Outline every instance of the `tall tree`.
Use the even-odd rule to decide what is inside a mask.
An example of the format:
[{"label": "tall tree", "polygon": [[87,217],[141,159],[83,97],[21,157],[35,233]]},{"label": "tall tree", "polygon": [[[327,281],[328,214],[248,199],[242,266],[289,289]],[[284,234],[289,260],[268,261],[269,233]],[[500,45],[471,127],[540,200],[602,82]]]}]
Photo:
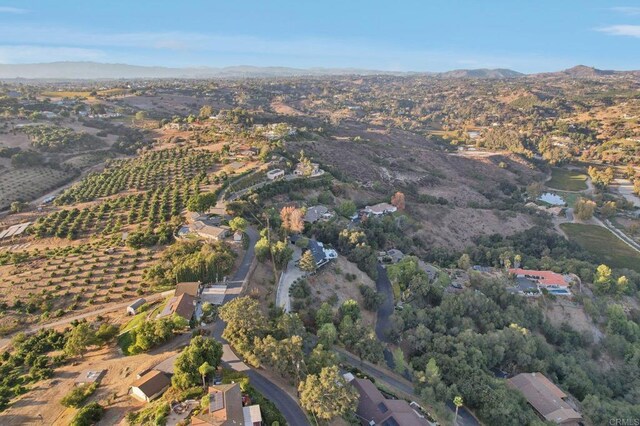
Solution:
[{"label": "tall tree", "polygon": [[308,273],[312,273],[316,271],[317,265],[314,257],[311,250],[306,250],[301,257],[299,261],[299,268],[303,271]]},{"label": "tall tree", "polygon": [[202,381],[203,387],[206,391],[207,386],[206,385],[206,377],[214,372],[216,370],[206,361],[198,367],[198,371],[202,377]]},{"label": "tall tree", "polygon": [[222,345],[214,339],[201,336],[196,336],[177,358],[174,365],[174,374],[172,378],[172,385],[181,391],[198,385],[202,376],[202,372],[201,367],[206,364],[209,372],[219,366],[222,355]]},{"label": "tall tree", "polygon": [[79,355],[83,357],[86,352],[88,347],[96,343],[95,332],[88,323],[82,322],[72,328],[70,332],[64,347],[64,352],[68,355],[74,356]]},{"label": "tall tree", "polygon": [[405,201],[405,197],[404,193],[400,192],[396,192],[392,197],[391,200],[391,204],[396,207],[399,211],[403,211],[404,210],[406,206]]},{"label": "tall tree", "polygon": [[337,366],[333,366],[323,368],[318,375],[314,374],[308,375],[306,379],[300,383],[299,388],[301,406],[322,420],[329,421],[335,418],[355,411],[358,399],[357,391],[346,383],[345,379],[341,375]]}]

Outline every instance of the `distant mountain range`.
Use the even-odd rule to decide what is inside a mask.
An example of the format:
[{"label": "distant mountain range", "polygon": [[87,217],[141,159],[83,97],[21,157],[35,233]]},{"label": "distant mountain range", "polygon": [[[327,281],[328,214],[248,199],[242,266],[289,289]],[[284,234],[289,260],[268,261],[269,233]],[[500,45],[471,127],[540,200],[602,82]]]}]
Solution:
[{"label": "distant mountain range", "polygon": [[[268,67],[240,66],[216,68],[212,67],[177,68],[89,62],[53,62],[51,63],[21,64],[0,64],[0,79],[70,80],[81,79],[164,79],[175,78],[196,79],[219,78],[253,78],[317,76],[358,75],[430,75],[442,78],[480,78],[489,79],[520,78],[528,75],[508,69],[462,69],[438,73],[394,72],[348,68],[313,68],[305,69],[282,67]],[[639,74],[635,71],[626,72],[601,70],[583,65],[578,66],[559,72],[535,74],[533,76],[563,76],[575,78],[590,78],[627,73]]]}]

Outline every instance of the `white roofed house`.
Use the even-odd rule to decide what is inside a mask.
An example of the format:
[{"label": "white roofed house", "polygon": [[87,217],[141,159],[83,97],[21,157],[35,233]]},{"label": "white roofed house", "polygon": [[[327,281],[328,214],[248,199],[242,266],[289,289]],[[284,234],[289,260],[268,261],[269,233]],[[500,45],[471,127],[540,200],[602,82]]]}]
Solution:
[{"label": "white roofed house", "polygon": [[397,207],[394,206],[388,203],[381,203],[371,206],[366,206],[364,211],[367,215],[380,216],[387,214],[393,213],[397,211]]},{"label": "white roofed house", "polygon": [[270,180],[275,180],[281,178],[285,176],[285,171],[281,169],[274,169],[267,172],[267,178]]}]

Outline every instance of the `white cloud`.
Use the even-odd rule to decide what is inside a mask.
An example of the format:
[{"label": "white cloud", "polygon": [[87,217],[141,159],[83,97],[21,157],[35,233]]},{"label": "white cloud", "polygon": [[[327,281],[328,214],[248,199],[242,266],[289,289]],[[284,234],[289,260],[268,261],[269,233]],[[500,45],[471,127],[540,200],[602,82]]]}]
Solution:
[{"label": "white cloud", "polygon": [[0,63],[28,63],[43,62],[66,61],[96,61],[106,58],[105,53],[99,50],[71,47],[54,47],[30,45],[0,45]]},{"label": "white cloud", "polygon": [[640,25],[614,25],[610,26],[604,27],[596,30],[610,35],[619,36],[637,37],[640,38]]},{"label": "white cloud", "polygon": [[5,6],[0,6],[0,13],[20,14],[24,14],[28,12],[28,11],[29,10],[20,8]]},{"label": "white cloud", "polygon": [[640,15],[640,7],[614,7],[610,10],[632,16],[636,16]]}]

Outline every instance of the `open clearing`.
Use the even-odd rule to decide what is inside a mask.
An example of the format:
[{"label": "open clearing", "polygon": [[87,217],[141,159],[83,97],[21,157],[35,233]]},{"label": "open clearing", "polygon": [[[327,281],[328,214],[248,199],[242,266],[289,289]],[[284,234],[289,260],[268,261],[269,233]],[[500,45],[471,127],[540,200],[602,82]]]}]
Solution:
[{"label": "open clearing", "polygon": [[599,226],[568,223],[564,223],[559,225],[569,238],[591,253],[597,256],[598,261],[613,267],[634,269],[640,273],[640,254],[635,251],[609,231]]},{"label": "open clearing", "polygon": [[569,191],[580,191],[588,189],[586,181],[587,181],[587,175],[581,172],[574,170],[569,170],[561,168],[554,168],[552,171],[552,177],[546,184],[546,186],[555,189]]}]

